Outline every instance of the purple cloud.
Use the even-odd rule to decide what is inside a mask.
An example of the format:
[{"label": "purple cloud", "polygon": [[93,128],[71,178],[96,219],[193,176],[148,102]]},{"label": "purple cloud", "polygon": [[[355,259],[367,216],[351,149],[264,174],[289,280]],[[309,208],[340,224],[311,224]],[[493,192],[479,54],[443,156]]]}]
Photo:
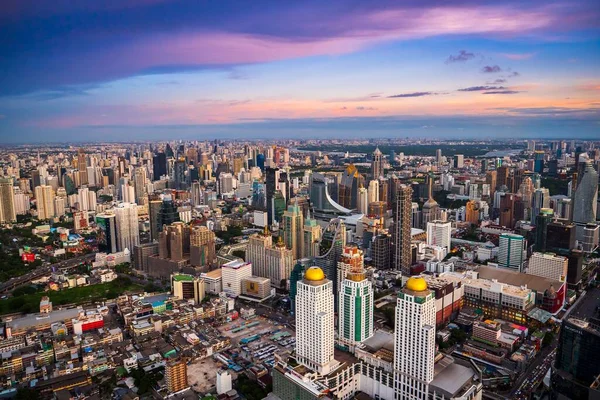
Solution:
[{"label": "purple cloud", "polygon": [[404,98],[419,97],[435,95],[437,93],[431,92],[414,92],[410,93],[407,93],[399,94],[388,96],[388,98]]},{"label": "purple cloud", "polygon": [[475,57],[475,54],[464,50],[462,50],[456,55],[450,55],[445,62],[447,64],[459,62],[465,62]]},{"label": "purple cloud", "polygon": [[492,66],[484,66],[481,71],[484,73],[497,73],[502,71],[501,67],[497,66],[499,65],[494,65]]},{"label": "purple cloud", "polygon": [[472,86],[474,87],[461,88],[456,91],[465,92],[488,91],[491,90],[503,90],[506,88],[502,86]]},{"label": "purple cloud", "polygon": [[516,94],[521,93],[520,91],[510,90],[499,90],[495,91],[491,91],[483,92],[482,94],[488,95],[492,94]]}]

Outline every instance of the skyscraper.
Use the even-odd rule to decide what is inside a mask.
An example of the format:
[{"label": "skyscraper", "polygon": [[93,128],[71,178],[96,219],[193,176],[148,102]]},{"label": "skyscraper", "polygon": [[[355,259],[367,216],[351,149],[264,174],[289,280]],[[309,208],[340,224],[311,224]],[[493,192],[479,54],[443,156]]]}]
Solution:
[{"label": "skyscraper", "polygon": [[9,178],[0,179],[0,223],[12,222],[16,221],[16,211],[14,197],[13,181]]},{"label": "skyscraper", "polygon": [[436,311],[435,296],[428,288],[425,279],[418,277],[408,278],[406,285],[398,294],[395,323],[394,364],[396,399],[427,400],[429,395],[429,385],[434,376]]},{"label": "skyscraper", "polygon": [[377,146],[372,155],[371,172],[372,180],[376,180],[380,177],[384,177],[383,159],[383,155]]},{"label": "skyscraper", "polygon": [[573,216],[573,221],[577,226],[577,240],[583,240],[583,229],[586,223],[596,223],[598,190],[598,174],[594,168],[591,161],[587,160],[583,169],[583,173],[573,194],[572,210]]},{"label": "skyscraper", "polygon": [[350,209],[358,209],[358,195],[360,187],[364,186],[364,177],[359,173],[357,168],[353,164],[349,164],[342,175],[338,189],[338,201],[341,206]]},{"label": "skyscraper", "polygon": [[208,267],[214,265],[216,260],[215,241],[215,234],[205,226],[194,226],[191,228],[190,239],[190,262],[193,267]]},{"label": "skyscraper", "polygon": [[296,350],[298,362],[323,375],[329,374],[337,364],[334,358],[334,305],[333,282],[327,279],[323,271],[317,267],[311,267],[306,270],[303,280],[297,283],[296,307]]},{"label": "skyscraper", "polygon": [[553,214],[553,210],[548,208],[542,208],[538,214],[534,216],[536,237],[535,242],[535,250],[539,252],[545,252],[547,247],[548,224],[552,223],[554,218]]},{"label": "skyscraper", "polygon": [[296,204],[288,206],[287,210],[283,214],[283,239],[287,248],[292,250],[294,259],[298,259],[304,257],[303,244],[303,237],[304,219],[300,207]]},{"label": "skyscraper", "polygon": [[370,281],[366,279],[364,268],[362,265],[351,265],[350,269],[345,275],[342,281],[341,286],[339,304],[339,319],[338,326],[339,330],[338,335],[340,341],[345,344],[352,346],[369,338],[373,335],[373,320],[374,300],[373,289]]},{"label": "skyscraper", "polygon": [[39,220],[43,220],[53,218],[55,214],[54,209],[54,198],[55,194],[51,186],[47,185],[42,185],[35,188],[35,195]]},{"label": "skyscraper", "polygon": [[446,248],[447,252],[450,252],[451,246],[451,232],[452,230],[450,222],[445,222],[437,220],[432,222],[428,222],[427,227],[427,231],[426,236],[428,245],[438,246]]},{"label": "skyscraper", "polygon": [[407,185],[400,185],[396,194],[395,204],[393,210],[394,221],[392,238],[393,260],[394,269],[401,272],[405,275],[410,275],[410,268],[412,263],[411,246],[411,238],[412,188]]},{"label": "skyscraper", "polygon": [[315,219],[311,219],[309,214],[306,219],[304,223],[303,230],[303,256],[307,258],[313,258],[319,255],[319,242],[322,234],[322,230],[320,226]]},{"label": "skyscraper", "polygon": [[137,207],[135,204],[129,203],[121,203],[113,210],[115,211],[117,235],[117,245],[118,251],[122,251],[126,249],[133,251],[133,247],[139,243],[139,225]]},{"label": "skyscraper", "polygon": [[499,266],[506,268],[514,269],[520,272],[526,259],[526,241],[524,237],[520,235],[508,233],[502,233],[499,239],[498,262]]}]

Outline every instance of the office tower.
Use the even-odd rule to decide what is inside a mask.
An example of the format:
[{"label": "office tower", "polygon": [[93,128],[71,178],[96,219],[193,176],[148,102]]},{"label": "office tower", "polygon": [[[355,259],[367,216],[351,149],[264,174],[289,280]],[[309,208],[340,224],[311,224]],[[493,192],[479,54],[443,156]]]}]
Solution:
[{"label": "office tower", "polygon": [[110,253],[114,253],[118,251],[117,244],[117,237],[116,218],[114,214],[105,213],[101,213],[96,216],[95,220],[98,228],[98,247],[101,252]]},{"label": "office tower", "polygon": [[364,184],[364,177],[359,173],[357,168],[353,164],[349,164],[342,175],[338,189],[338,203],[342,206],[349,209],[358,209],[358,198],[359,190]]},{"label": "office tower", "polygon": [[329,216],[343,214],[348,214],[352,211],[338,204],[332,196],[337,191],[333,189],[334,183],[332,179],[319,173],[313,173],[311,177],[310,186],[310,201],[313,206],[315,213],[326,214]]},{"label": "office tower", "polygon": [[267,167],[265,171],[266,198],[266,203],[268,219],[268,225],[271,226],[274,221],[274,198],[279,177],[279,170],[273,168]]},{"label": "office tower", "polygon": [[273,244],[271,235],[266,226],[264,232],[259,234],[258,233],[250,235],[246,249],[245,259],[253,265],[253,274],[256,276],[265,277],[269,276],[267,261],[267,255],[266,253],[267,249],[271,248]]},{"label": "office tower", "polygon": [[15,196],[13,186],[13,181],[9,178],[2,178],[0,181],[0,223],[16,222],[17,216],[16,218]]},{"label": "office tower", "polygon": [[233,193],[234,189],[233,184],[233,175],[230,173],[222,173],[219,177],[219,194],[224,195],[234,194]]},{"label": "office tower", "polygon": [[412,188],[407,185],[400,185],[397,191],[393,215],[394,219],[392,238],[393,258],[392,260],[395,271],[400,271],[405,275],[410,275],[410,268],[412,263],[411,246]]},{"label": "office tower", "polygon": [[178,190],[185,190],[187,186],[186,182],[185,173],[187,169],[187,166],[184,158],[179,158],[174,162],[173,171],[173,175],[172,179],[174,183],[174,188]]},{"label": "office tower", "polygon": [[542,174],[544,167],[544,158],[545,152],[543,151],[535,151],[534,156],[534,172]]},{"label": "office tower", "polygon": [[497,171],[489,171],[487,172],[486,173],[486,183],[490,185],[490,196],[492,196],[493,197],[497,187]]},{"label": "office tower", "polygon": [[150,228],[150,242],[158,240],[158,235],[162,227],[161,222],[159,217],[163,201],[157,196],[151,196],[149,200],[148,207],[149,220]]},{"label": "office tower", "polygon": [[358,193],[357,208],[357,212],[363,214],[367,214],[368,210],[368,191],[365,187],[360,187]]},{"label": "office tower", "polygon": [[15,211],[17,215],[24,215],[29,213],[30,207],[30,196],[29,194],[19,193],[15,193],[14,196],[14,205]]},{"label": "office tower", "polygon": [[451,247],[451,234],[452,228],[450,222],[445,222],[437,220],[438,221],[428,222],[427,227],[426,236],[427,244],[435,246],[445,247],[449,254]]},{"label": "office tower", "polygon": [[476,226],[479,222],[479,215],[480,211],[479,208],[479,204],[478,202],[473,200],[469,200],[466,204],[465,209],[465,221],[470,223]]},{"label": "office tower", "polygon": [[509,174],[509,167],[505,165],[503,165],[497,168],[497,185],[496,189],[505,186],[507,186]]},{"label": "office tower", "polygon": [[583,225],[590,223],[596,223],[598,191],[598,174],[592,164],[591,160],[587,160],[583,168],[583,173],[577,186],[573,194],[573,200],[572,204],[573,210],[573,221],[577,226],[577,239],[582,241],[583,235]]},{"label": "office tower", "polygon": [[521,272],[526,256],[526,241],[524,237],[520,235],[507,233],[502,233],[499,239],[498,262],[500,267],[508,268],[517,270]]},{"label": "office tower", "polygon": [[303,257],[308,258],[313,258],[319,255],[319,242],[321,238],[322,234],[322,230],[320,226],[315,219],[311,219],[309,214],[304,222],[303,231]]},{"label": "office tower", "polygon": [[252,265],[251,263],[235,260],[223,265],[221,269],[222,273],[222,283],[223,291],[228,295],[232,297],[238,297],[242,292],[242,280],[250,277],[253,275],[252,270]]},{"label": "office tower", "polygon": [[334,305],[333,282],[327,278],[322,270],[317,267],[311,267],[306,270],[303,280],[297,283],[296,307],[296,351],[297,361],[322,375],[328,375],[337,364],[334,358]]},{"label": "office tower", "polygon": [[372,180],[369,182],[368,191],[368,204],[379,201],[379,181],[377,180]]},{"label": "office tower", "polygon": [[397,399],[427,400],[429,396],[429,384],[434,378],[436,308],[434,294],[428,288],[424,278],[411,277],[407,282],[405,286],[398,294],[395,323],[394,362],[394,379]]},{"label": "office tower", "polygon": [[441,165],[442,161],[442,151],[441,149],[437,149],[436,152],[436,161],[438,165]]},{"label": "office tower", "polygon": [[288,206],[287,210],[283,214],[282,220],[283,224],[283,239],[287,248],[292,250],[292,252],[295,260],[304,257],[303,244],[303,237],[304,219],[300,207],[296,204]]},{"label": "office tower", "polygon": [[390,258],[391,254],[393,257],[392,250],[392,238],[390,234],[386,232],[382,231],[372,237],[370,244],[370,257],[374,268],[384,270],[390,269],[393,265]]},{"label": "office tower", "polygon": [[217,371],[216,382],[216,390],[218,395],[224,394],[232,390],[233,387],[232,382],[232,376],[228,369],[221,368]]},{"label": "office tower", "polygon": [[371,176],[374,181],[384,176],[383,155],[377,146],[372,155],[371,172]]},{"label": "office tower", "polygon": [[481,172],[482,174],[486,174],[487,172],[489,162],[488,159],[482,159],[481,162]]},{"label": "office tower", "polygon": [[53,190],[51,186],[47,185],[44,185],[35,187],[35,195],[39,220],[43,220],[53,218],[55,214],[54,207],[54,199],[55,195]]},{"label": "office tower", "polygon": [[[519,197],[515,194],[511,193],[505,193],[500,197],[499,212],[499,225],[512,229],[514,225],[515,203]],[[499,191],[497,194],[501,194]]]},{"label": "office tower", "polygon": [[189,229],[183,222],[176,222],[168,226],[165,226],[159,234],[159,258],[168,259],[174,261],[180,261],[184,259],[185,249],[183,244],[188,243],[189,236],[188,238]]},{"label": "office tower", "polygon": [[203,205],[205,204],[203,192],[202,187],[198,181],[194,181],[196,182],[192,182],[190,191],[191,201],[192,206],[196,206]]},{"label": "office tower", "polygon": [[135,203],[141,205],[145,205],[146,187],[146,169],[143,167],[139,167],[135,169],[134,177]]},{"label": "office tower", "polygon": [[[373,323],[374,297],[372,285],[366,278],[364,267],[362,261],[354,263],[347,263],[351,267],[345,272],[345,276],[341,280],[341,289],[339,292],[339,297],[338,329],[339,327],[338,337],[341,342],[352,347],[357,344],[369,338],[373,335]],[[350,255],[346,250],[340,263],[344,262],[348,253],[351,262],[358,258],[362,259],[362,253],[359,257],[355,257],[355,254],[361,251],[354,246]]]},{"label": "office tower", "polygon": [[196,305],[201,303],[205,296],[205,287],[203,279],[186,274],[180,274],[179,273],[171,275],[171,292],[174,297],[181,300],[193,300]]},{"label": "office tower", "polygon": [[194,226],[191,228],[190,239],[190,262],[193,267],[208,267],[215,264],[216,259],[215,240],[216,240],[214,232],[209,229],[205,226]]},{"label": "office tower", "polygon": [[535,223],[536,218],[540,213],[542,209],[549,209],[550,205],[550,194],[548,188],[542,188],[536,189],[533,193],[532,204],[531,221]]},{"label": "office tower", "polygon": [[182,359],[171,359],[166,363],[165,370],[165,377],[167,389],[169,393],[175,393],[183,390],[188,388],[187,375],[187,366],[186,362]]},{"label": "office tower", "polygon": [[552,392],[557,399],[597,399],[597,384],[600,371],[600,364],[597,359],[600,352],[600,316],[598,310],[596,296],[587,295],[581,299],[581,303],[577,307],[575,311],[562,321],[555,363],[552,371],[551,384]]},{"label": "office tower", "polygon": [[389,202],[389,183],[388,179],[379,178],[379,193],[378,200],[379,202],[383,202],[385,205],[385,209],[387,210]]},{"label": "office tower", "polygon": [[312,261],[310,258],[305,258],[297,260],[294,266],[290,275],[289,293],[290,301],[290,311],[292,315],[295,315],[296,305],[295,301],[297,293],[297,286],[298,282],[302,280],[306,269],[310,268]]},{"label": "office tower", "polygon": [[163,176],[167,176],[167,159],[165,154],[166,153],[162,152],[157,154],[153,157],[153,181],[159,180]]},{"label": "office tower", "polygon": [[548,208],[542,208],[539,213],[535,217],[535,231],[536,235],[535,244],[535,250],[539,252],[545,252],[547,248],[548,236],[548,225],[552,223],[553,219],[554,219],[553,210]]},{"label": "office tower", "polygon": [[88,183],[87,161],[87,157],[84,151],[84,149],[80,148],[79,150],[78,148],[77,159],[77,164],[78,174],[80,181],[80,185],[87,185]]},{"label": "office tower", "polygon": [[118,252],[126,249],[133,250],[133,246],[139,244],[139,225],[137,206],[131,203],[121,203],[114,209],[116,220]]},{"label": "office tower", "polygon": [[464,167],[464,155],[455,155],[454,158],[454,168],[460,169]]},{"label": "office tower", "polygon": [[158,229],[159,233],[164,225],[171,225],[171,224],[180,220],[176,205],[174,203],[171,196],[164,196],[158,215],[158,222],[159,220]]},{"label": "office tower", "polygon": [[54,210],[55,216],[59,217],[64,215],[66,210],[65,199],[64,197],[54,197]]},{"label": "office tower", "polygon": [[433,176],[429,174],[428,181],[428,200],[424,203],[421,214],[421,219],[422,229],[426,229],[429,222],[440,219],[440,214],[439,205],[433,198],[432,192],[433,180]]},{"label": "office tower", "polygon": [[550,253],[542,253],[536,252],[530,257],[527,270],[527,274],[533,275],[559,281],[563,282],[567,279],[568,263],[568,258]]},{"label": "office tower", "polygon": [[356,270],[356,271],[364,269],[364,260],[363,251],[359,249],[356,245],[352,244],[345,245],[342,250],[342,253],[337,264],[337,288],[336,292],[339,293],[343,281],[346,277],[348,272],[352,270]]},{"label": "office tower", "polygon": [[159,243],[156,241],[154,242],[136,245],[133,250],[132,265],[134,269],[147,273],[149,272],[148,261],[149,256],[159,255]]}]

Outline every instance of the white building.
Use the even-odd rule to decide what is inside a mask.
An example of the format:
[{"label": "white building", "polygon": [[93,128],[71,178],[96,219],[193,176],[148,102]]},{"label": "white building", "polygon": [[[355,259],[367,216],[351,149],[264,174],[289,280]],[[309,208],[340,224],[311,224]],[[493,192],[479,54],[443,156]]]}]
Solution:
[{"label": "white building", "polygon": [[328,375],[338,364],[334,358],[334,334],[335,326],[333,282],[327,279],[323,271],[317,267],[311,267],[306,270],[303,280],[297,283],[296,307],[296,350],[298,362],[317,372],[322,375]]},{"label": "white building", "polygon": [[242,292],[242,281],[244,278],[248,278],[252,276],[252,264],[238,260],[234,260],[222,266],[221,270],[222,276],[222,290],[227,294],[234,297],[239,296]]},{"label": "white building", "polygon": [[550,253],[542,253],[536,252],[530,257],[527,272],[528,274],[556,280],[563,282],[566,280],[568,265],[568,258]]},{"label": "white building", "polygon": [[436,309],[435,302],[435,295],[428,288],[424,278],[411,277],[407,282],[404,289],[398,294],[395,324],[394,363],[396,394],[397,399],[427,400],[429,395],[429,385],[434,377]]},{"label": "white building", "polygon": [[207,293],[218,294],[222,292],[222,269],[216,269],[206,273],[202,273],[201,276],[204,280],[205,284],[205,290]]},{"label": "white building", "polygon": [[54,199],[55,195],[53,190],[51,186],[47,185],[43,185],[35,187],[35,195],[38,215],[38,219],[41,220],[49,219],[54,217]]},{"label": "white building", "polygon": [[139,244],[139,229],[137,205],[133,203],[121,203],[113,210],[115,211],[117,238],[117,245],[118,251],[122,251],[125,249],[133,249],[133,246]]},{"label": "white building", "polygon": [[430,245],[444,247],[448,250],[446,251],[449,252],[451,248],[451,234],[452,228],[450,222],[445,222],[437,220],[436,221],[428,222],[427,225],[427,244]]},{"label": "white building", "polygon": [[499,238],[498,261],[499,266],[506,268],[514,269],[520,271],[522,270],[523,264],[526,258],[526,241],[524,237],[520,235],[508,233],[502,233]]},{"label": "white building", "polygon": [[217,373],[216,380],[216,386],[217,394],[220,395],[226,393],[232,389],[232,377],[228,370],[224,369],[220,369]]}]

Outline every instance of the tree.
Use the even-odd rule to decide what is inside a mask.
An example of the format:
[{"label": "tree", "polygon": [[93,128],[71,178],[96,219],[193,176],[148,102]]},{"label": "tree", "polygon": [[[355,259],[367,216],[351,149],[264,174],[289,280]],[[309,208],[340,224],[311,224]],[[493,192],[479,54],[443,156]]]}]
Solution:
[{"label": "tree", "polygon": [[41,399],[41,396],[38,391],[35,390],[28,387],[23,387],[18,389],[14,398],[14,400],[37,400]]},{"label": "tree", "polygon": [[548,331],[544,336],[543,340],[542,341],[542,347],[547,347],[553,342],[554,338],[554,333],[550,331]]}]

